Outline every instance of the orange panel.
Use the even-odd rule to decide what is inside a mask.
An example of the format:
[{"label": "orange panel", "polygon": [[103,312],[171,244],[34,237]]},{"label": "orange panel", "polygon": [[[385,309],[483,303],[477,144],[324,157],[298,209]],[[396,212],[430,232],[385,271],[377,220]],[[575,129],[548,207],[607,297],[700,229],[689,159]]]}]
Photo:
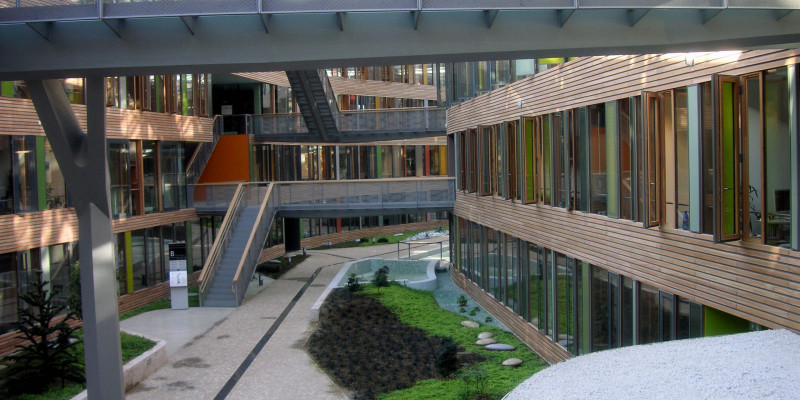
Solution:
[{"label": "orange panel", "polygon": [[210,158],[199,179],[198,183],[212,183],[238,181],[250,181],[249,168],[249,147],[247,135],[222,135],[218,141]]}]

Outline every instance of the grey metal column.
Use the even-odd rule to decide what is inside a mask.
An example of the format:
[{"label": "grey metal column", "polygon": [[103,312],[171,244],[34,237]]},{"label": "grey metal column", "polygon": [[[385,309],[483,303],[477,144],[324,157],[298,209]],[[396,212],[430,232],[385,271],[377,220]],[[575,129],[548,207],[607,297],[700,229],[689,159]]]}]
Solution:
[{"label": "grey metal column", "polygon": [[68,100],[60,80],[43,80],[25,81],[43,127],[65,178],[68,190],[74,202],[79,224],[79,256],[81,264],[81,277],[85,364],[88,394],[90,399],[124,399],[124,387],[120,344],[116,280],[113,256],[109,179],[105,125],[105,77],[99,76],[86,78],[87,132],[83,132]]}]

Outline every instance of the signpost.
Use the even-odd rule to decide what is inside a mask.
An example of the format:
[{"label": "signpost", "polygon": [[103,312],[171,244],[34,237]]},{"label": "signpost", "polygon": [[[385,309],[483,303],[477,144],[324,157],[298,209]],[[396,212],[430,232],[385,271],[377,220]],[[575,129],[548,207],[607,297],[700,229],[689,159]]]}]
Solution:
[{"label": "signpost", "polygon": [[171,297],[171,308],[175,310],[188,309],[188,278],[186,258],[186,242],[174,243],[169,244],[169,266]]}]

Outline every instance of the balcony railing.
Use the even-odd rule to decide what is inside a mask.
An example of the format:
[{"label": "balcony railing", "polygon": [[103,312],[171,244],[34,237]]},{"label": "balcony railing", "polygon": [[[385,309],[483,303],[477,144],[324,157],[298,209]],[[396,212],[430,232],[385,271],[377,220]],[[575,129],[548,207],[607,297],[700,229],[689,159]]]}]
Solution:
[{"label": "balcony railing", "polygon": [[[337,112],[337,124],[343,136],[348,134],[377,132],[386,133],[396,132],[401,133],[446,132],[446,108],[426,107],[424,108],[409,108],[345,111]],[[246,132],[258,136],[307,134],[308,130],[300,114],[272,114],[268,115],[238,116],[242,118],[251,118],[251,123],[246,125],[252,129]]]},{"label": "balcony railing", "polygon": [[473,1],[429,0],[420,3],[416,0],[337,0],[323,1],[266,0],[104,0],[99,2],[95,0],[0,0],[0,23],[76,20],[83,19],[219,15],[341,12],[390,12],[500,10],[565,10],[588,9],[690,9],[711,10],[734,9],[763,9],[784,10],[795,9],[796,5],[788,1],[744,0],[683,0],[679,1],[617,0],[543,0],[522,2],[516,0]]},{"label": "balcony railing", "polygon": [[277,182],[278,191],[273,194],[277,201],[278,210],[283,212],[318,210],[415,209],[451,208],[455,199],[455,178],[428,178],[410,179],[406,178],[371,180]]}]

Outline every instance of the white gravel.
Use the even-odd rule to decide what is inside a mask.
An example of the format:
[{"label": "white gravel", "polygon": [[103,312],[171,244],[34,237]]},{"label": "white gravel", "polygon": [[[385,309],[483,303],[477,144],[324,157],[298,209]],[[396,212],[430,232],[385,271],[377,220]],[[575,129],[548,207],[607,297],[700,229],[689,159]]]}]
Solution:
[{"label": "white gravel", "polygon": [[532,376],[503,398],[507,400],[550,399],[783,399],[800,399],[800,335],[784,330],[772,330],[733,335],[676,341],[649,345],[634,346],[588,354],[552,366]]},{"label": "white gravel", "polygon": [[402,242],[414,241],[426,239],[433,238],[449,234],[449,231],[445,230],[440,231],[434,230],[429,231],[421,232],[413,236],[407,238]]}]

